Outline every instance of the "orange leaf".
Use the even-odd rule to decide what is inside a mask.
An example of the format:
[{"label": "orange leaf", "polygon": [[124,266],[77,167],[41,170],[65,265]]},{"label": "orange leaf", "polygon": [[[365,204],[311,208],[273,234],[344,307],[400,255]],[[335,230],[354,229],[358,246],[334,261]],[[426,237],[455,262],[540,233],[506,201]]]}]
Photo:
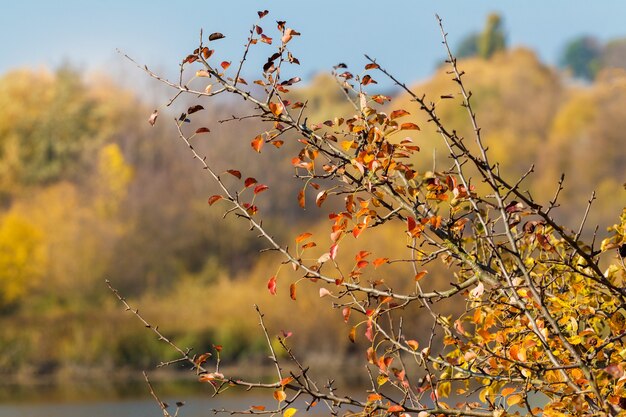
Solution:
[{"label": "orange leaf", "polygon": [[351,312],[351,311],[350,307],[344,307],[342,310],[342,315],[345,323],[347,323],[349,319]]},{"label": "orange leaf", "polygon": [[382,396],[379,394],[370,394],[369,396],[368,394],[367,401],[369,402],[373,402],[378,401],[382,399]]},{"label": "orange leaf", "polygon": [[316,204],[318,207],[322,207],[321,206],[327,197],[327,193],[326,191],[322,191],[317,195],[316,200]]},{"label": "orange leaf", "polygon": [[375,69],[379,68],[379,65],[374,63],[370,63],[365,66],[365,70]]},{"label": "orange leaf", "polygon": [[229,68],[231,64],[231,63],[227,61],[223,61],[221,64],[221,67],[225,70]]},{"label": "orange leaf", "polygon": [[398,405],[393,405],[395,406],[390,406],[387,411],[390,413],[396,413],[404,411],[404,409],[402,406]]},{"label": "orange leaf", "polygon": [[429,272],[425,270],[418,272],[415,276],[415,281],[418,281],[422,279],[422,278]]},{"label": "orange leaf", "polygon": [[298,194],[298,201],[299,205],[301,208],[305,208],[305,197],[304,190],[300,190]]},{"label": "orange leaf", "polygon": [[504,388],[501,393],[502,396],[507,396],[515,392],[515,388],[509,387],[505,388]]},{"label": "orange leaf", "polygon": [[254,405],[250,407],[254,410],[260,411],[264,411],[266,408],[265,406],[259,405]]},{"label": "orange leaf", "polygon": [[290,376],[291,377],[286,377],[282,379],[281,378],[280,385],[284,387],[284,386],[288,384],[294,380],[294,378]]},{"label": "orange leaf", "polygon": [[260,153],[262,146],[263,148],[264,141],[261,135],[258,135],[251,143],[252,148],[257,152]]},{"label": "orange leaf", "polygon": [[375,268],[376,268],[384,264],[389,262],[389,258],[378,258],[373,261],[373,264]]},{"label": "orange leaf", "polygon": [[271,112],[276,116],[281,116],[279,115],[283,113],[284,107],[282,103],[275,103],[273,102],[269,104],[269,105]]},{"label": "orange leaf", "polygon": [[404,123],[400,126],[400,130],[420,130],[419,126],[414,123],[410,123]]},{"label": "orange leaf", "polygon": [[413,350],[416,351],[419,347],[419,342],[418,342],[415,340],[407,340],[406,342],[409,347]]},{"label": "orange leaf", "polygon": [[277,390],[275,391],[274,391],[273,395],[276,400],[280,402],[285,401],[287,397],[285,392],[282,390]]},{"label": "orange leaf", "polygon": [[354,327],[353,326],[350,330],[348,337],[353,344],[355,342],[356,332],[356,328]]},{"label": "orange leaf", "polygon": [[391,111],[390,118],[392,120],[411,114],[407,111],[402,109],[398,110]]},{"label": "orange leaf", "polygon": [[312,233],[306,232],[297,236],[295,240],[297,244],[308,238],[312,236]]}]

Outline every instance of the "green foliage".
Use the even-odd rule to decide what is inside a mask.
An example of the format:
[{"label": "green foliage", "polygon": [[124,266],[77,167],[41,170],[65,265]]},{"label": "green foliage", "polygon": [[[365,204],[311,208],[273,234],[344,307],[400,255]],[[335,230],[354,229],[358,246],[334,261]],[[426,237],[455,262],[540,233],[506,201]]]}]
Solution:
[{"label": "green foliage", "polygon": [[600,58],[602,54],[602,48],[596,38],[589,36],[582,36],[568,42],[564,49],[563,54],[560,60],[560,65],[565,68],[571,70],[573,75],[583,79],[590,80],[594,79],[600,67]]},{"label": "green foliage", "polygon": [[496,13],[492,13],[487,18],[484,30],[480,34],[477,40],[477,49],[478,55],[484,59],[490,58],[493,54],[506,48],[506,36],[504,31],[502,19],[500,15]]}]

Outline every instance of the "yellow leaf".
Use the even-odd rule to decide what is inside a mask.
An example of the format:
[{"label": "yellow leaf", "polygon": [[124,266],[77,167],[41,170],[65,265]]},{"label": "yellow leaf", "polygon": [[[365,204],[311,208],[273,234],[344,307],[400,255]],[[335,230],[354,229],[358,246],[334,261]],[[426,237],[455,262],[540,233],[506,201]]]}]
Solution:
[{"label": "yellow leaf", "polygon": [[295,408],[289,408],[283,413],[283,417],[291,417],[297,413],[295,412],[299,411]]},{"label": "yellow leaf", "polygon": [[388,377],[384,375],[379,375],[377,378],[377,382],[379,387],[383,385],[388,381]]}]

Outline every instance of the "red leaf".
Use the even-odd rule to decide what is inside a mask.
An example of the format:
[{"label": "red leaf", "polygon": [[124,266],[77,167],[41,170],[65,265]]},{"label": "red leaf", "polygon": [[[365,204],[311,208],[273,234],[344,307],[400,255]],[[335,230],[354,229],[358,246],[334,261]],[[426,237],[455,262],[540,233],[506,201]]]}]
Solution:
[{"label": "red leaf", "polygon": [[264,141],[261,135],[258,135],[251,143],[252,148],[257,152],[260,153],[264,143]]},{"label": "red leaf", "polygon": [[247,188],[257,183],[257,181],[255,178],[249,177],[245,179],[244,184],[246,188]]},{"label": "red leaf", "polygon": [[272,276],[269,280],[267,284],[268,289],[271,295],[276,295],[277,290],[277,286],[276,277],[274,276]]},{"label": "red leaf", "polygon": [[258,194],[270,188],[266,185],[262,184],[259,185],[257,185],[254,189],[254,194]]},{"label": "red leaf", "polygon": [[355,257],[355,259],[357,262],[362,260],[364,259],[371,254],[371,252],[362,250],[363,251],[359,251],[359,252]]},{"label": "red leaf", "polygon": [[208,199],[208,203],[209,205],[213,205],[216,202],[223,198],[221,195],[213,195]]},{"label": "red leaf", "polygon": [[393,405],[395,406],[390,406],[387,411],[390,413],[398,413],[404,411],[404,409],[402,406],[398,405]]},{"label": "red leaf", "polygon": [[209,133],[210,131],[209,129],[205,127],[200,127],[202,128],[198,128],[195,133],[198,134],[205,133]]},{"label": "red leaf", "polygon": [[379,65],[374,63],[370,63],[365,66],[365,70],[375,69],[379,68]]},{"label": "red leaf", "polygon": [[224,61],[220,64],[223,69],[226,70],[230,67],[231,63],[227,61]]},{"label": "red leaf", "polygon": [[369,264],[369,262],[365,260],[360,260],[362,261],[358,261],[356,266],[357,266],[358,269],[362,269],[363,268]]},{"label": "red leaf", "polygon": [[296,300],[296,284],[294,283],[293,282],[290,286],[290,297],[292,300]]},{"label": "red leaf", "polygon": [[267,44],[272,44],[272,38],[269,37],[263,34],[261,34],[261,42],[263,42]]},{"label": "red leaf", "polygon": [[404,123],[400,126],[400,130],[420,130],[419,126],[418,126],[414,123],[410,123],[410,122],[408,123]]},{"label": "red leaf", "polygon": [[230,169],[226,171],[228,172],[228,173],[238,178],[239,179],[241,179],[241,175],[240,171],[232,169]]},{"label": "red leaf", "polygon": [[347,323],[349,319],[351,312],[351,308],[349,307],[344,307],[342,310],[342,315],[345,323]]}]

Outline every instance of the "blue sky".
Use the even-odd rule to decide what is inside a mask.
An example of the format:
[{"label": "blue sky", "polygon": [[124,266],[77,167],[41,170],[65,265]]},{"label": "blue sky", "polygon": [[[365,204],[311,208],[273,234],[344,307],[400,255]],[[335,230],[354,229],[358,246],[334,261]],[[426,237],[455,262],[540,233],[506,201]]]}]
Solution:
[{"label": "blue sky", "polygon": [[[174,74],[181,59],[197,45],[199,29],[203,27],[206,34],[219,30],[227,36],[217,47],[217,53],[226,60],[236,60],[258,10],[269,9],[271,13],[263,21],[266,31],[275,25],[275,20],[287,20],[289,26],[301,31],[302,36],[290,45],[302,64],[299,73],[305,79],[316,72],[330,69],[337,62],[347,62],[351,68],[363,68],[365,52],[376,58],[402,79],[410,82],[427,77],[443,54],[434,14],[439,13],[443,19],[453,45],[469,32],[481,30],[487,13],[495,10],[504,16],[510,45],[526,45],[536,50],[546,62],[555,62],[566,41],[579,34],[592,34],[603,40],[626,35],[626,2],[601,0],[513,1],[383,1],[277,0],[264,2],[248,0],[215,1],[113,0],[102,1],[0,0],[2,11],[0,15],[0,74],[15,67],[55,67],[67,61],[85,72],[101,71],[113,73],[116,78],[136,77],[136,71],[115,52],[117,47],[140,61],[162,72]],[[263,58],[260,54],[250,62],[259,67]]]}]

